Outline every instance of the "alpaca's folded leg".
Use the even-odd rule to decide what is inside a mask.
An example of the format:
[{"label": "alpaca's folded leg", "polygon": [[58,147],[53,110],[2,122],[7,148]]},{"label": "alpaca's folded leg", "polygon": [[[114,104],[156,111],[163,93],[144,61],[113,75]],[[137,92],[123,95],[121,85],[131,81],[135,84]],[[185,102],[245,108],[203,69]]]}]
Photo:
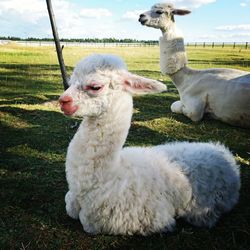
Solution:
[{"label": "alpaca's folded leg", "polygon": [[185,116],[189,117],[192,121],[196,122],[199,121],[203,118],[205,106],[205,102],[201,101],[203,100],[195,99],[196,98],[183,102],[183,104],[182,111]]},{"label": "alpaca's folded leg", "polygon": [[204,106],[205,106],[203,102],[196,100],[191,100],[187,102],[177,101],[171,104],[171,111],[175,113],[182,114],[183,114],[189,118],[193,121],[199,121],[202,119],[204,112]]},{"label": "alpaca's folded leg", "polygon": [[184,112],[182,111],[183,105],[181,101],[177,101],[173,103],[172,102],[171,109],[172,112],[181,114]]},{"label": "alpaca's folded leg", "polygon": [[79,218],[85,232],[92,234],[94,234],[94,235],[99,233],[101,233],[97,231],[93,224],[93,223],[90,222],[85,215],[84,211],[82,208],[79,214]]},{"label": "alpaca's folded leg", "polygon": [[80,206],[74,194],[70,191],[68,191],[65,197],[66,207],[67,214],[74,219],[78,219],[79,218]]}]

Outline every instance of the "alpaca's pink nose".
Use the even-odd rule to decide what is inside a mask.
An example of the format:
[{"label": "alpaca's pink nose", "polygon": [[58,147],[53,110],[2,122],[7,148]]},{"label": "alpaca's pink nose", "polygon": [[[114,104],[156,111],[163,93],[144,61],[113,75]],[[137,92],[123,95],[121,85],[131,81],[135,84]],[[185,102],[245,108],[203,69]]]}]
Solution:
[{"label": "alpaca's pink nose", "polygon": [[66,96],[61,96],[59,99],[59,101],[60,105],[64,105],[64,104],[73,102],[73,100],[71,96],[65,95]]},{"label": "alpaca's pink nose", "polygon": [[71,96],[65,95],[66,96],[61,96],[59,99],[59,104],[60,102],[61,109],[64,113],[66,115],[71,115],[76,112],[76,111],[78,108],[78,106],[73,105],[73,98]]}]

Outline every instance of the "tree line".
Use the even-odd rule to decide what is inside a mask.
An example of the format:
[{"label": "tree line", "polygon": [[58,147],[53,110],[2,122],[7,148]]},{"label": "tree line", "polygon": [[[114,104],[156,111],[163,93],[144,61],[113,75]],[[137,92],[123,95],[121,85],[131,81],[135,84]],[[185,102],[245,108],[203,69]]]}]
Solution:
[{"label": "tree line", "polygon": [[[123,39],[109,38],[74,38],[66,39],[68,38],[63,38],[59,40],[62,42],[72,42],[99,43],[150,43],[150,44],[154,43],[158,43],[158,40],[140,40],[127,38]],[[53,38],[35,38],[33,37],[23,38],[11,36],[0,36],[0,40],[4,40],[21,41],[54,41]]]}]

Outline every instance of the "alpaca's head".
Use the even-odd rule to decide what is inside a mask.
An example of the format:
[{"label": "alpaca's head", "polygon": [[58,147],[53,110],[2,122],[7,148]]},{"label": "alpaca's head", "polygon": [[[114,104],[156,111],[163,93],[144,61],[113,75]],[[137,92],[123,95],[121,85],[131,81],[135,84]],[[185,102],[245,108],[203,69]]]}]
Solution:
[{"label": "alpaca's head", "polygon": [[190,11],[189,10],[179,9],[175,9],[173,5],[168,3],[160,3],[153,5],[151,8],[151,10],[141,14],[139,18],[139,22],[143,25],[155,28],[160,29],[164,32],[168,31],[170,28],[174,23],[174,15],[185,15],[190,13]]},{"label": "alpaca's head", "polygon": [[91,55],[79,62],[76,66],[70,79],[70,86],[61,96],[59,100],[61,108],[65,115],[82,117],[85,116],[97,117],[109,110],[110,105],[115,105],[114,100],[114,95],[133,94],[141,94],[161,92],[166,90],[166,86],[160,82],[139,76],[128,72],[126,65],[119,57],[111,55]]}]

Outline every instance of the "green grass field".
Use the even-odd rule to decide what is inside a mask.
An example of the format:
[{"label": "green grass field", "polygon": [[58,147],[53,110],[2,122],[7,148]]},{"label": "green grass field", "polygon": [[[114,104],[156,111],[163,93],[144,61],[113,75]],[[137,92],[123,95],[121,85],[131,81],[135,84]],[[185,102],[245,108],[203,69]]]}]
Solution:
[{"label": "green grass field", "polygon": [[[219,141],[225,144],[233,152],[241,167],[242,186],[240,200],[235,209],[228,214],[223,216],[215,228],[208,230],[193,227],[178,219],[175,232],[164,235],[156,234],[148,237],[134,236],[125,236],[89,235],[84,232],[80,223],[67,216],[65,211],[64,196],[67,190],[67,184],[65,179],[64,164],[67,147],[77,128],[75,124],[80,121],[63,116],[56,101],[63,90],[55,50],[51,47],[21,47],[14,44],[0,46],[0,75],[1,91],[0,102],[1,136],[0,179],[1,183],[0,222],[0,249],[145,249],[230,249],[241,250],[250,248],[250,130],[239,128],[206,118],[202,122],[194,123],[184,116],[171,113],[170,108],[171,103],[178,99],[178,93],[168,77],[161,75],[159,71],[159,48],[146,47],[142,48],[92,48],[64,47],[64,56],[69,74],[79,59],[92,53],[109,53],[116,54],[124,58],[130,71],[144,76],[162,80],[168,85],[169,93],[137,97],[133,100],[135,110],[126,146],[137,145],[153,145],[177,140],[198,141]],[[194,68],[223,67],[230,67],[250,71],[250,50],[226,48],[200,48],[188,47],[189,65]]]}]

